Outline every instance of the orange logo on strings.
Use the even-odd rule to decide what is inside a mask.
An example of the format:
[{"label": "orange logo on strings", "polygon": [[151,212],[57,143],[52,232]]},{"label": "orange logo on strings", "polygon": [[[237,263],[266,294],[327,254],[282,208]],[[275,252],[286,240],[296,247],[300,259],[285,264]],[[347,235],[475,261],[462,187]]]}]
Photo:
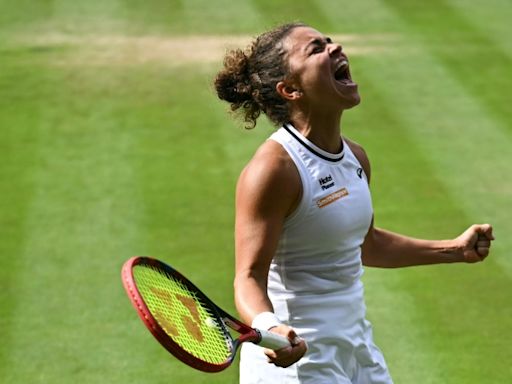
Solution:
[{"label": "orange logo on strings", "polygon": [[[174,298],[181,302],[182,305],[188,309],[190,315],[181,315],[181,320],[185,328],[191,336],[195,338],[199,342],[203,342],[204,338],[199,324],[201,323],[200,315],[195,300],[189,297],[177,294],[171,295],[170,292],[157,288],[151,286],[151,291],[164,302],[164,304],[170,308],[174,305]],[[179,336],[179,332],[176,326],[169,321],[164,314],[157,310],[155,317],[159,323],[163,326],[170,335],[175,337]]]}]

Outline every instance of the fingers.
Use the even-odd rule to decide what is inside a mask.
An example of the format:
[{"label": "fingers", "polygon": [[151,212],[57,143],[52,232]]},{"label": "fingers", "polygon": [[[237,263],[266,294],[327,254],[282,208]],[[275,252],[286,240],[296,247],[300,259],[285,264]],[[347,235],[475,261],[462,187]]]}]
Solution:
[{"label": "fingers", "polygon": [[478,261],[482,261],[489,255],[489,251],[491,247],[491,241],[494,240],[494,236],[492,233],[492,226],[489,224],[475,224],[470,227],[468,231],[472,231],[472,239],[469,245],[469,251],[474,255],[467,261],[473,262]]},{"label": "fingers", "polygon": [[491,240],[485,235],[479,235],[475,246],[475,249],[479,256],[483,259],[488,256],[491,244]]},{"label": "fingers", "polygon": [[274,364],[277,366],[285,368],[293,364],[299,360],[305,353],[307,348],[305,341],[301,340],[300,342],[292,346],[281,349],[277,351],[265,350],[267,356],[270,363]]},{"label": "fingers", "polygon": [[466,262],[473,263],[482,261],[489,255],[490,251],[491,243],[494,239],[492,226],[489,224],[475,224],[468,228],[460,238],[465,242],[464,249],[464,257]]},{"label": "fingers", "polygon": [[283,325],[272,329],[272,330],[287,337],[290,340],[291,346],[276,350],[265,349],[265,354],[267,355],[269,362],[281,367],[288,367],[296,362],[304,355],[307,350],[306,342],[298,336],[292,328]]},{"label": "fingers", "polygon": [[492,226],[488,224],[483,224],[476,227],[477,236],[477,240],[475,245],[475,249],[477,253],[481,258],[481,260],[485,259],[488,256],[492,240],[495,240],[492,232],[493,230]]},{"label": "fingers", "polygon": [[476,248],[485,247],[489,248],[491,244],[491,240],[490,240],[486,237],[479,236],[476,243]]},{"label": "fingers", "polygon": [[489,224],[485,224],[481,225],[478,225],[476,230],[478,234],[479,239],[479,241],[481,237],[484,237],[489,240],[494,240],[493,231],[493,229],[491,225]]}]

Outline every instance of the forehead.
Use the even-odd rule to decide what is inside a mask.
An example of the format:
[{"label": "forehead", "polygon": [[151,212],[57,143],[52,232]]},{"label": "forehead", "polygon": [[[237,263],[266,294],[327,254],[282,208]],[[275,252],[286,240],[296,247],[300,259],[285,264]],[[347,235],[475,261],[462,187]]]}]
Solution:
[{"label": "forehead", "polygon": [[320,39],[325,39],[324,35],[318,31],[310,27],[298,27],[293,29],[284,41],[283,44],[285,49],[289,54],[293,54],[295,52],[303,50],[308,44],[315,40]]}]

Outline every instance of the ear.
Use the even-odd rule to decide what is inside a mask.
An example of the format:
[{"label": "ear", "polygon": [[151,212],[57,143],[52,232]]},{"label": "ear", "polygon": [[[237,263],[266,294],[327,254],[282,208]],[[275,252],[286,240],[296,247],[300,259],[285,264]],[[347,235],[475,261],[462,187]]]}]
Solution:
[{"label": "ear", "polygon": [[290,85],[283,81],[281,81],[276,84],[276,90],[279,95],[285,99],[288,100],[292,101],[297,100],[302,97],[303,93],[302,91]]}]

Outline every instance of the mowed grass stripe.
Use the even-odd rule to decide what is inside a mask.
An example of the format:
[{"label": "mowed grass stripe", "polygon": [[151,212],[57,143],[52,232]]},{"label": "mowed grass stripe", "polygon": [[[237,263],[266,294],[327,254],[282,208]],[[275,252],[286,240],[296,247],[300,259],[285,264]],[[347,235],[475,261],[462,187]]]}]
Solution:
[{"label": "mowed grass stripe", "polygon": [[[352,73],[360,84],[363,102],[357,111],[350,111],[345,118],[345,133],[352,134],[367,146],[374,169],[374,195],[377,224],[418,236],[434,238],[453,236],[471,222],[489,220],[496,226],[498,239],[491,259],[478,266],[445,266],[389,271],[368,269],[365,277],[369,315],[374,322],[376,337],[385,351],[396,382],[459,383],[504,382],[511,374],[509,366],[500,360],[496,351],[509,350],[510,338],[504,336],[510,326],[509,293],[499,287],[510,285],[510,275],[503,270],[505,250],[511,246],[506,236],[508,225],[506,206],[510,196],[507,178],[509,140],[493,117],[466,96],[461,100],[460,95],[465,93],[440,63],[422,51],[423,45],[406,37],[409,25],[394,17],[393,28],[404,33],[398,49],[374,56],[352,57]],[[374,25],[388,25],[392,14],[380,5],[374,14],[383,15]],[[472,126],[469,133],[460,140],[458,133]],[[431,112],[437,106],[444,114]]]},{"label": "mowed grass stripe", "polygon": [[147,242],[157,254],[166,254],[170,262],[174,260],[176,269],[195,267],[202,262],[213,267],[220,261],[232,267],[232,251],[233,199],[236,176],[233,170],[233,163],[224,149],[231,144],[223,141],[228,116],[224,116],[224,121],[215,120],[215,112],[212,104],[211,73],[195,66],[192,70],[182,69],[178,73],[172,70],[165,72],[159,70],[152,75],[149,71],[141,71],[139,92],[154,89],[160,86],[161,90],[154,93],[158,100],[141,100],[132,107],[137,109],[132,116],[144,116],[138,135],[138,146],[134,156],[138,181],[146,203],[146,225],[153,227],[147,234]]},{"label": "mowed grass stripe", "polygon": [[46,31],[58,32],[75,35],[85,35],[93,33],[127,33],[131,35],[148,34],[185,34],[189,35],[210,34],[254,33],[260,30],[265,21],[249,1],[234,2],[227,0],[219,0],[214,3],[203,0],[149,0],[143,4],[133,0],[120,0],[92,1],[85,3],[71,3],[61,0],[33,4],[29,1],[21,0],[15,8],[5,2],[0,4],[0,33],[8,37],[20,31],[42,33]]},{"label": "mowed grass stripe", "polygon": [[[503,53],[512,59],[512,42],[509,37],[510,33],[510,19],[512,19],[512,6],[508,1],[498,0],[490,0],[483,2],[479,1],[455,0],[450,0],[449,4],[451,5],[460,17],[464,17],[473,27],[478,29],[479,33],[484,35],[495,43]],[[492,62],[492,56],[488,59]]]},{"label": "mowed grass stripe", "polygon": [[[25,247],[26,231],[27,226],[26,221],[34,193],[32,173],[36,165],[37,134],[31,129],[37,121],[40,113],[40,105],[17,87],[20,81],[27,78],[29,71],[23,69],[17,70],[4,64],[0,70],[0,123],[2,138],[0,142],[0,225],[2,229],[2,240],[0,244],[0,304],[1,311],[0,322],[0,332],[2,339],[0,346],[0,377],[2,377],[5,365],[1,362],[8,361],[10,341],[16,336],[9,331],[16,320],[15,315],[20,305],[17,299],[17,294],[20,287],[17,283],[17,275],[22,273],[24,264],[19,255]],[[32,88],[38,82],[32,82]]]},{"label": "mowed grass stripe", "polygon": [[[364,144],[372,164],[372,188],[376,225],[416,237],[433,238],[444,238],[455,234],[454,228],[463,227],[467,219],[455,199],[448,194],[442,180],[410,136],[392,103],[381,94],[377,82],[367,77],[367,59],[353,59],[353,65],[357,70],[363,101],[357,110],[347,112],[344,133]],[[423,290],[438,291],[427,283],[442,266],[416,269],[394,270],[383,270],[368,268],[364,277],[369,317],[373,324],[376,339],[384,352],[396,383],[420,382],[425,383],[438,383],[443,377],[444,363],[433,349],[431,330],[427,323],[438,321],[433,314],[422,309],[422,303],[418,303],[416,295]]]},{"label": "mowed grass stripe", "polygon": [[[508,365],[492,363],[485,370],[477,366],[483,355],[492,357],[496,349],[507,348],[509,340],[502,340],[498,338],[510,325],[502,319],[507,318],[509,293],[499,288],[510,284],[510,278],[491,257],[485,264],[472,266],[456,265],[389,271],[368,269],[365,277],[369,316],[374,322],[376,337],[384,350],[397,383],[417,382],[478,383],[491,377],[498,382],[509,373]],[[432,165],[429,156],[419,147],[416,137],[408,131],[409,122],[403,119],[397,108],[385,100],[391,100],[381,89],[375,78],[366,78],[367,64],[372,58],[358,59],[359,81],[363,93],[367,96],[359,111],[351,111],[346,126],[366,147],[373,164],[373,184],[376,224],[414,236],[430,238],[448,238],[458,234],[471,220],[448,185],[444,184],[443,170]],[[486,319],[481,319],[481,313],[486,313]],[[479,337],[484,332],[489,338]]]},{"label": "mowed grass stripe", "polygon": [[[252,0],[251,2],[267,23],[279,24],[281,23],[295,21],[301,21],[313,26],[319,30],[327,31],[327,30],[331,31],[333,27],[328,16],[324,13],[319,1],[315,0],[305,0],[292,5],[287,2],[278,2],[270,0]],[[290,12],[292,7],[293,12]]]},{"label": "mowed grass stripe", "polygon": [[[5,348],[9,351],[8,360],[3,363],[6,382],[59,383],[79,378],[81,382],[101,382],[107,374],[112,381],[124,368],[122,342],[125,335],[118,325],[125,321],[123,317],[126,302],[120,285],[119,272],[121,261],[136,249],[137,235],[133,225],[139,221],[131,174],[125,161],[129,156],[130,139],[122,132],[122,113],[114,101],[104,94],[104,88],[91,95],[90,83],[82,84],[79,74],[54,71],[49,77],[50,81],[39,80],[46,97],[36,100],[40,111],[34,124],[20,129],[31,129],[37,145],[33,152],[38,164],[33,169],[34,195],[27,213],[25,240],[22,251],[15,256],[24,269],[13,278],[17,288],[12,300],[17,302],[15,317],[8,332],[15,336]],[[37,77],[48,69],[40,67],[33,76]],[[104,86],[97,73],[90,74]],[[18,87],[23,87],[28,84],[20,81]],[[68,97],[79,93],[80,97]]]},{"label": "mowed grass stripe", "polygon": [[501,128],[507,130],[511,134],[512,111],[509,106],[509,101],[502,90],[512,90],[512,77],[509,72],[512,65],[511,52],[504,52],[499,44],[483,33],[446,0],[434,0],[427,2],[412,2],[405,0],[399,1],[386,1],[387,6],[395,11],[414,34],[417,40],[422,42],[424,47],[440,61],[453,79],[457,80],[461,87],[491,113]]},{"label": "mowed grass stripe", "polygon": [[[414,270],[408,279],[408,271],[400,271],[404,278],[401,288],[413,293],[418,306],[416,313],[422,325],[427,324],[432,342],[432,352],[441,358],[443,371],[447,376],[438,382],[480,382],[489,380],[490,374],[495,382],[500,382],[510,374],[510,367],[495,360],[495,351],[508,347],[510,339],[500,339],[509,326],[510,312],[506,303],[511,296],[499,288],[510,284],[510,270],[502,268],[509,262],[503,257],[510,244],[506,236],[508,225],[505,207],[510,195],[508,181],[503,179],[509,163],[508,157],[509,139],[486,112],[447,74],[441,64],[427,54],[414,57],[385,55],[377,61],[370,57],[360,59],[371,66],[364,71],[369,75],[366,85],[374,84],[383,98],[396,107],[396,117],[405,133],[392,135],[396,138],[406,136],[416,143],[416,148],[436,172],[447,193],[466,214],[458,217],[446,212],[444,223],[451,224],[461,221],[489,220],[495,224],[499,240],[491,258],[484,265],[466,268],[462,266],[443,267],[434,273],[441,278],[429,278],[430,282],[417,288],[422,269]],[[455,355],[459,351],[470,351],[460,356],[460,363],[448,364],[450,344]],[[467,322],[470,317],[478,324],[482,312],[486,314],[484,331],[478,326]],[[478,369],[482,354],[488,356],[490,360],[486,369]],[[454,310],[453,303],[462,304],[460,311]],[[469,291],[471,296],[469,300],[463,299]],[[484,339],[477,336],[483,332],[487,335]],[[440,319],[439,330],[434,326]],[[429,74],[436,82],[428,81]],[[405,171],[409,178],[412,173]],[[408,148],[409,144],[400,147]]]},{"label": "mowed grass stripe", "polygon": [[[322,31],[324,33],[331,33],[335,32],[344,34],[348,33],[391,34],[398,32],[403,32],[403,30],[397,26],[394,14],[381,4],[380,0],[366,0],[357,4],[349,4],[335,0],[320,0],[318,5],[329,20],[329,24],[334,30]],[[339,43],[344,44],[343,40]]]},{"label": "mowed grass stripe", "polygon": [[11,367],[17,363],[13,358],[13,343],[19,343],[24,334],[23,330],[15,332],[20,321],[19,317],[26,305],[22,297],[31,289],[20,283],[20,276],[27,274],[27,268],[34,270],[37,258],[25,259],[21,256],[28,246],[31,229],[29,225],[32,203],[37,192],[34,180],[34,172],[39,166],[38,150],[39,142],[39,133],[35,128],[46,111],[38,100],[49,98],[44,85],[54,80],[46,72],[36,77],[30,75],[32,69],[25,67],[16,67],[7,57],[3,62],[0,78],[1,87],[0,96],[1,113],[0,118],[3,138],[1,155],[2,229],[2,250],[1,269],[2,283],[1,306],[2,311],[1,324],[2,343],[0,349],[0,371],[9,383]]},{"label": "mowed grass stripe", "polygon": [[378,62],[373,62],[369,73],[381,73],[372,81],[378,81],[387,98],[398,102],[397,110],[407,124],[407,128],[418,143],[419,148],[427,155],[433,166],[443,172],[443,183],[459,198],[459,202],[472,221],[489,221],[495,225],[497,237],[502,239],[496,244],[496,260],[511,273],[512,263],[506,257],[500,257],[510,245],[506,233],[510,226],[506,208],[511,202],[512,180],[507,178],[512,160],[512,154],[509,149],[512,144],[512,140],[503,128],[501,121],[488,112],[473,95],[468,93],[444,69],[443,64],[425,52],[421,54],[417,54],[406,58],[402,56],[387,55]]},{"label": "mowed grass stripe", "polygon": [[[234,179],[233,164],[226,155],[224,147],[231,144],[223,142],[221,131],[225,128],[212,118],[211,73],[203,71],[200,66],[188,70],[182,69],[178,74],[175,70],[149,65],[117,71],[125,72],[124,85],[125,89],[137,89],[133,97],[124,97],[123,129],[131,134],[135,143],[131,150],[129,160],[134,183],[137,187],[137,202],[144,212],[140,222],[137,253],[157,257],[170,264],[189,277],[208,295],[224,308],[233,311],[233,203]],[[205,380],[205,374],[192,370],[168,354],[149,334],[135,314],[130,312],[126,317],[126,327],[133,327],[133,334],[126,334],[126,341],[133,347],[124,349],[126,366],[123,375],[134,382],[148,382],[165,383],[171,375],[177,382],[201,382]],[[207,378],[209,383],[237,383],[237,368],[233,368],[227,371]],[[223,115],[225,124],[228,120],[223,110],[217,113]],[[144,359],[143,368],[139,361],[142,355]]]}]

